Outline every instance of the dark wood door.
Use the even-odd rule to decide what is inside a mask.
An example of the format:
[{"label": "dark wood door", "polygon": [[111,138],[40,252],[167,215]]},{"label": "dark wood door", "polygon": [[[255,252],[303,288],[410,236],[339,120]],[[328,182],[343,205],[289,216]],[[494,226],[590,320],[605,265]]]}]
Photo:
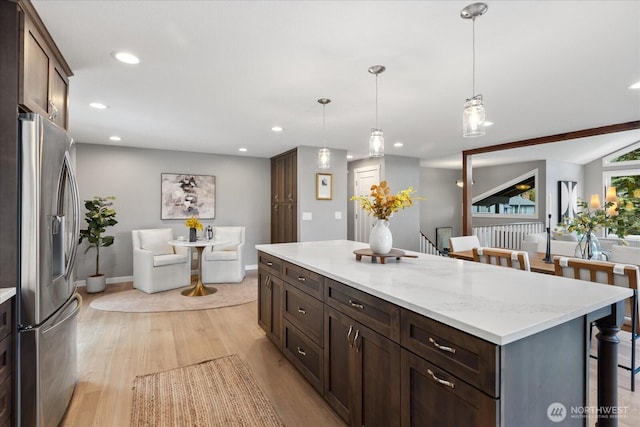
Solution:
[{"label": "dark wood door", "polygon": [[400,345],[395,343],[361,324],[357,324],[353,339],[353,345],[350,349],[353,357],[353,398],[352,425],[359,426],[400,426]]},{"label": "dark wood door", "polygon": [[325,397],[334,410],[351,426],[400,426],[400,346],[331,307],[325,306]]},{"label": "dark wood door", "polygon": [[279,243],[294,242],[298,240],[297,229],[297,156],[296,149],[271,158],[271,243]]},{"label": "dark wood door", "polygon": [[491,397],[454,376],[410,352],[403,349],[401,353],[401,386],[402,406],[401,410],[403,427],[413,426],[417,427],[425,425],[425,420],[429,420],[428,425],[439,426],[494,426],[498,425],[499,400]]},{"label": "dark wood door", "polygon": [[259,285],[258,296],[258,324],[266,333],[267,337],[273,341],[280,350],[282,347],[282,321],[283,317],[282,306],[283,282],[278,278],[261,269],[260,268],[258,280]]},{"label": "dark wood door", "polygon": [[329,404],[340,416],[345,422],[349,422],[351,417],[351,385],[352,381],[351,374],[351,342],[356,324],[351,318],[330,307],[325,306],[324,336],[325,340],[324,351],[324,361],[325,365],[324,372],[325,377],[324,386],[324,392],[325,398]]}]

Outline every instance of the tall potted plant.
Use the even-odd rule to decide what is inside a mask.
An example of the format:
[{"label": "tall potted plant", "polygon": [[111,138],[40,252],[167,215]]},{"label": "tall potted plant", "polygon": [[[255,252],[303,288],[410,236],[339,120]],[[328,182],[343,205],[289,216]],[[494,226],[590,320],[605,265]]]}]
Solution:
[{"label": "tall potted plant", "polygon": [[114,236],[110,236],[104,235],[106,228],[117,224],[116,215],[116,211],[112,208],[115,197],[111,196],[103,197],[95,196],[93,199],[84,201],[86,210],[85,219],[87,224],[86,228],[80,230],[80,234],[79,243],[86,239],[89,244],[83,253],[87,253],[92,248],[96,248],[96,265],[95,274],[88,277],[86,281],[86,291],[89,293],[102,292],[105,288],[105,275],[99,271],[100,248],[111,246],[114,242]]}]

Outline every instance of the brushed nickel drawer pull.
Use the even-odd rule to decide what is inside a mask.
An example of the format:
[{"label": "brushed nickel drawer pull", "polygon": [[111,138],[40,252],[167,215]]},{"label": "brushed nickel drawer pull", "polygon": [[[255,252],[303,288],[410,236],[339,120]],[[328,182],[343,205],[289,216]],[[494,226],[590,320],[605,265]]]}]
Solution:
[{"label": "brushed nickel drawer pull", "polygon": [[269,290],[271,287],[271,277],[269,276],[267,276],[265,280],[265,285]]},{"label": "brushed nickel drawer pull", "polygon": [[297,309],[299,313],[302,313],[300,314],[306,315],[306,310],[302,308],[298,307]]},{"label": "brushed nickel drawer pull", "polygon": [[273,263],[269,261],[265,263],[267,264],[265,265],[269,266],[273,266]]},{"label": "brushed nickel drawer pull", "polygon": [[431,369],[428,369],[427,372],[432,378],[434,380],[441,384],[449,387],[453,389],[455,387],[454,383],[438,378]]},{"label": "brushed nickel drawer pull", "polygon": [[306,280],[306,278],[302,276],[298,276],[297,279],[302,282],[305,282]]},{"label": "brushed nickel drawer pull", "polygon": [[299,347],[297,347],[297,350],[298,354],[303,355],[301,356],[306,356],[306,352],[302,349]]},{"label": "brushed nickel drawer pull", "polygon": [[454,354],[456,353],[456,349],[446,346],[441,345],[437,343],[434,339],[430,337],[429,340],[429,342],[433,344],[434,346],[440,350],[449,352]]},{"label": "brushed nickel drawer pull", "polygon": [[351,306],[356,308],[363,309],[364,309],[364,305],[353,301],[350,298],[349,302]]},{"label": "brushed nickel drawer pull", "polygon": [[355,331],[357,332],[355,333],[353,342],[356,348],[356,352],[359,352],[359,347],[357,343],[357,341],[359,334],[359,329]]},{"label": "brushed nickel drawer pull", "polygon": [[351,334],[353,329],[353,325],[351,325],[348,332],[347,337],[348,342],[351,348],[352,346],[353,348],[353,343],[351,342],[350,337]]}]

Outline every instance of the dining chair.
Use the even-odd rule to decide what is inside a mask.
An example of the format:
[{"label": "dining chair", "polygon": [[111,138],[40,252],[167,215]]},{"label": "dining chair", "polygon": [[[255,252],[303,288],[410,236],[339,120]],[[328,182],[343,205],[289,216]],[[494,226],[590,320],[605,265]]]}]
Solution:
[{"label": "dining chair", "polygon": [[475,247],[472,248],[474,261],[494,265],[509,267],[530,272],[530,264],[527,252],[521,251],[497,248]]},{"label": "dining chair", "polygon": [[450,251],[453,252],[468,251],[475,247],[479,247],[480,243],[478,238],[475,234],[470,236],[464,236],[452,237],[449,239],[449,243]]},{"label": "dining chair", "polygon": [[635,376],[640,370],[640,366],[636,367],[636,342],[640,337],[640,320],[638,314],[638,290],[640,283],[640,269],[637,265],[621,264],[604,261],[585,260],[576,258],[554,257],[555,275],[560,276],[629,288],[633,290],[633,295],[625,301],[624,322],[621,329],[631,333],[631,366],[618,365],[623,368],[631,371],[631,390],[635,392]]}]

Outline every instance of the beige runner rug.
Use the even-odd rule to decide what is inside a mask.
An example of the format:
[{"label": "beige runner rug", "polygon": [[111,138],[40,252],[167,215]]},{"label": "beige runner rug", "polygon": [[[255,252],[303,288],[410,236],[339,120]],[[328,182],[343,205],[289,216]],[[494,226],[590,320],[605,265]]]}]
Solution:
[{"label": "beige runner rug", "polygon": [[147,426],[162,427],[191,426],[195,427],[216,426],[282,426],[271,405],[245,365],[236,354],[163,372],[136,377],[134,381],[131,427]]}]

